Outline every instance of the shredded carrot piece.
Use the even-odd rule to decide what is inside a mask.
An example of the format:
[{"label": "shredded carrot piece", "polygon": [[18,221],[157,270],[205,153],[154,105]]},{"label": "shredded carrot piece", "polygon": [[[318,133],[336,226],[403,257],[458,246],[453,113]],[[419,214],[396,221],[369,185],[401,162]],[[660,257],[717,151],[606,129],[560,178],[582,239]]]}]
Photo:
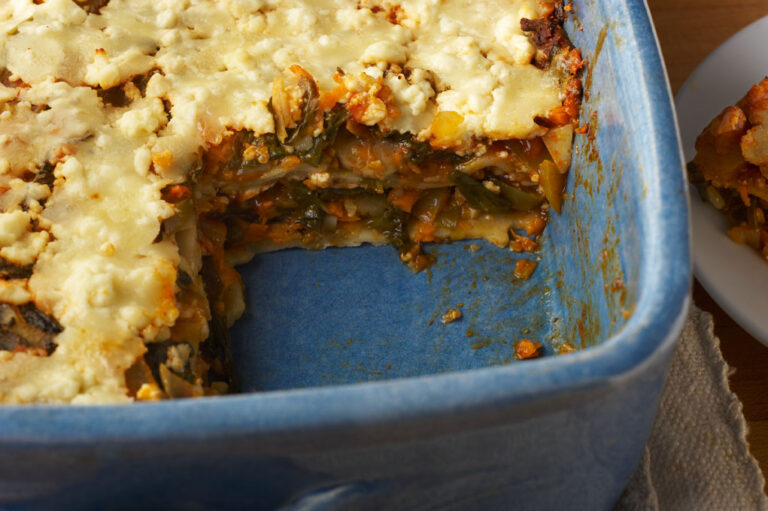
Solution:
[{"label": "shredded carrot piece", "polygon": [[348,91],[343,85],[339,85],[329,92],[321,92],[319,100],[319,109],[322,111],[327,111],[331,109],[343,98],[347,95]]},{"label": "shredded carrot piece", "polygon": [[567,107],[563,106],[555,108],[548,113],[547,118],[553,125],[558,126],[562,126],[569,123],[571,120],[571,116]]},{"label": "shredded carrot piece", "polygon": [[387,198],[390,203],[396,207],[408,213],[411,213],[413,206],[418,199],[420,194],[420,190],[405,188],[395,188],[390,191]]},{"label": "shredded carrot piece", "polygon": [[448,148],[453,146],[460,142],[462,133],[460,129],[464,119],[459,113],[452,111],[439,111],[436,115],[429,129],[431,136],[430,140],[433,147],[438,148]]},{"label": "shredded carrot piece", "polygon": [[435,225],[428,222],[420,221],[417,226],[416,231],[412,236],[412,240],[416,242],[430,242],[435,241],[434,235],[435,231]]},{"label": "shredded carrot piece", "polygon": [[182,201],[190,197],[192,194],[191,190],[185,185],[178,184],[169,186],[165,191],[163,195],[163,199],[168,202],[174,204]]},{"label": "shredded carrot piece", "polygon": [[529,279],[537,267],[537,262],[525,259],[517,261],[515,265],[514,275],[518,278],[524,280]]},{"label": "shredded carrot piece", "polygon": [[343,206],[342,202],[338,201],[332,201],[334,202],[329,202],[326,206],[328,213],[337,217],[340,222],[352,222],[360,220],[360,217],[356,215],[350,215]]},{"label": "shredded carrot piece", "polygon": [[164,168],[169,168],[173,163],[174,159],[173,154],[170,150],[168,150],[161,152],[152,154],[152,162],[157,166]]},{"label": "shredded carrot piece", "polygon": [[750,206],[750,198],[747,186],[745,183],[738,183],[737,188],[738,192],[745,206]]},{"label": "shredded carrot piece", "polygon": [[540,354],[541,344],[532,341],[528,339],[522,339],[516,344],[515,349],[515,358],[519,360],[523,360],[533,358],[537,358]]},{"label": "shredded carrot piece", "polygon": [[294,64],[289,67],[289,68],[294,74],[303,76],[309,79],[314,81],[314,79],[312,75],[299,65],[298,64]]}]

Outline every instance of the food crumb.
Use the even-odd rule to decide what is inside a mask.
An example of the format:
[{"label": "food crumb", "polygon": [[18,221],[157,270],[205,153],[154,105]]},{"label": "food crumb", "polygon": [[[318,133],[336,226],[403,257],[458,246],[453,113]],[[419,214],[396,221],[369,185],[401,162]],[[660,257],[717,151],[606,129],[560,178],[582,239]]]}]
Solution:
[{"label": "food crumb", "polygon": [[559,355],[565,354],[572,353],[576,351],[575,347],[569,343],[566,342],[561,345],[558,351]]},{"label": "food crumb", "polygon": [[157,385],[153,383],[143,383],[139,389],[136,394],[136,398],[141,401],[156,401],[162,399],[163,393]]},{"label": "food crumb", "polygon": [[540,354],[541,344],[532,341],[528,339],[521,339],[515,346],[515,358],[519,360],[523,360],[533,358],[537,358]]},{"label": "food crumb", "polygon": [[453,322],[461,318],[463,313],[457,309],[448,309],[441,317],[441,322],[445,324]]},{"label": "food crumb", "polygon": [[523,260],[518,260],[515,264],[515,268],[513,273],[516,278],[520,279],[525,280],[529,279],[534,272],[538,264],[534,261],[526,259],[521,259]]},{"label": "food crumb", "polygon": [[512,239],[509,244],[509,248],[514,252],[520,253],[521,252],[534,252],[538,246],[536,242],[530,238],[516,233],[512,230]]},{"label": "food crumb", "polygon": [[173,163],[174,159],[173,154],[169,149],[165,151],[152,154],[151,158],[154,165],[163,168],[169,168]]},{"label": "food crumb", "polygon": [[477,244],[473,243],[469,245],[469,251],[473,253],[477,252],[480,250],[480,246]]}]

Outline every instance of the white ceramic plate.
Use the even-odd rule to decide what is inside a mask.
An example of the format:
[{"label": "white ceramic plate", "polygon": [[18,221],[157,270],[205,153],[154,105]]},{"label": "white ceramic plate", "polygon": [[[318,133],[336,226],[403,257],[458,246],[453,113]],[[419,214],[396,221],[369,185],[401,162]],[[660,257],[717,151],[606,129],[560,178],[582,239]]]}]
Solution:
[{"label": "white ceramic plate", "polygon": [[[768,346],[768,263],[750,248],[735,244],[724,234],[728,222],[711,206],[703,202],[696,191],[692,189],[691,194],[694,271],[698,279],[709,293],[725,311],[748,332]],[[705,126],[728,105],[732,105],[744,96],[750,87],[768,74],[768,16],[742,30],[710,54],[689,77],[675,98],[682,140],[686,161],[690,161],[695,153],[694,145],[696,138]]]}]

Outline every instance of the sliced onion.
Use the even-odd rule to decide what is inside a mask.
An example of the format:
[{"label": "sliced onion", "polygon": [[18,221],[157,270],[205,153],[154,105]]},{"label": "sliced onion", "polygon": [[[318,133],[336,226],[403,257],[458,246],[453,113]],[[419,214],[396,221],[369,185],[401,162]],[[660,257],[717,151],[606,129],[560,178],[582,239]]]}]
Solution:
[{"label": "sliced onion", "polygon": [[558,214],[561,213],[563,191],[567,178],[567,174],[562,174],[557,167],[552,161],[546,160],[541,163],[539,168],[540,180],[544,195],[551,206]]},{"label": "sliced onion", "polygon": [[435,221],[448,200],[450,193],[448,188],[438,188],[430,190],[424,191],[412,208],[412,216],[424,222],[431,223]]},{"label": "sliced onion", "polygon": [[542,138],[559,172],[566,173],[570,167],[572,155],[572,148],[574,128],[572,124],[569,123],[562,126],[555,128],[549,130]]}]

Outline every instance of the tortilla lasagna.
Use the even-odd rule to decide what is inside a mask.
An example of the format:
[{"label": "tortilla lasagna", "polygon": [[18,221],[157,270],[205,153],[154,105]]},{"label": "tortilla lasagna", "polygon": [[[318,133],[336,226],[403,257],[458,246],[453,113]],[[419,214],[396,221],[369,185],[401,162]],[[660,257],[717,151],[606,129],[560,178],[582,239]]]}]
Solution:
[{"label": "tortilla lasagna", "polygon": [[745,97],[735,105],[729,106],[708,125],[698,137],[696,143],[697,154],[689,166],[689,177],[704,199],[711,203],[727,217],[730,227],[726,232],[734,242],[747,245],[757,251],[764,259],[768,260],[768,224],[765,219],[768,208],[768,77],[751,88]]},{"label": "tortilla lasagna", "polygon": [[533,251],[551,213],[560,211],[581,97],[580,56],[563,32],[564,5],[552,0],[403,0],[11,0],[0,7],[0,403],[99,403],[215,395],[236,390],[226,331],[244,310],[242,282],[235,267],[258,253],[292,247],[311,249],[368,244],[392,245],[408,267],[419,272],[433,262],[425,243],[475,238],[515,251]]}]

